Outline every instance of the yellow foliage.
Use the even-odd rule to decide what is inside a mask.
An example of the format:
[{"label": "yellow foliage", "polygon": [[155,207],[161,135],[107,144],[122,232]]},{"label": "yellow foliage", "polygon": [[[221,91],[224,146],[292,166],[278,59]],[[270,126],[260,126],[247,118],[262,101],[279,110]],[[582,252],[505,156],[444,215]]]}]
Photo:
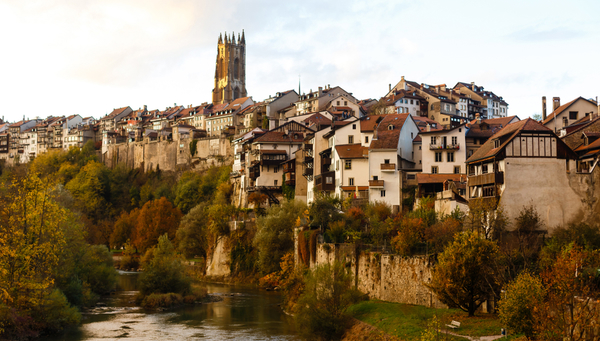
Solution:
[{"label": "yellow foliage", "polygon": [[48,181],[42,182],[37,175],[31,174],[22,179],[13,180],[4,197],[0,198],[2,209],[0,213],[0,266],[0,290],[2,302],[17,308],[25,308],[37,305],[43,298],[45,293],[53,284],[51,273],[58,263],[58,259],[61,248],[65,245],[65,239],[61,227],[67,220],[68,216],[64,208],[54,201],[51,194],[54,184]]}]

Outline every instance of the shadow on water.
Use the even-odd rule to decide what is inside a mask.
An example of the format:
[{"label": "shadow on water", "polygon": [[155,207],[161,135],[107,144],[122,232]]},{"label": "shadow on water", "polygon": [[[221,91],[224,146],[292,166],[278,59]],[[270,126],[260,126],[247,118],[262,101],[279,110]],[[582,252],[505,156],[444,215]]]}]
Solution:
[{"label": "shadow on water", "polygon": [[295,333],[290,318],[283,313],[279,306],[282,301],[280,293],[262,291],[257,289],[241,286],[214,284],[205,284],[208,294],[222,296],[222,301],[183,307],[163,312],[148,312],[138,307],[133,302],[137,287],[138,273],[120,272],[116,294],[101,300],[107,307],[98,307],[83,315],[82,325],[50,340],[61,340],[68,341],[91,340],[190,340],[200,339],[221,340],[241,339],[246,340],[296,340]]}]

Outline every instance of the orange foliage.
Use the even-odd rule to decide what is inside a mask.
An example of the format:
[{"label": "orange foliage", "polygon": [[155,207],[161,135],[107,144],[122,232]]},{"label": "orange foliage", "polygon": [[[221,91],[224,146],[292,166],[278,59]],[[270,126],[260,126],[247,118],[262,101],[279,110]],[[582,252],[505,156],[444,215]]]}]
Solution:
[{"label": "orange foliage", "polygon": [[412,254],[413,248],[424,240],[425,225],[422,218],[412,218],[404,217],[401,222],[399,229],[398,235],[392,239],[392,244],[399,254],[407,256]]},{"label": "orange foliage", "polygon": [[141,208],[133,234],[133,243],[137,249],[143,252],[156,244],[160,236],[167,232],[169,239],[174,239],[182,214],[178,208],[173,206],[164,196],[162,198],[148,202]]}]

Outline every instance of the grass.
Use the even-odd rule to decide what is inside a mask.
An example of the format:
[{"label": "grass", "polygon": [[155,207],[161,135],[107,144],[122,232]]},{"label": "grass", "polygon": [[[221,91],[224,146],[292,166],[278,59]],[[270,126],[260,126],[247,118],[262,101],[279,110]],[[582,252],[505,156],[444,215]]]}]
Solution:
[{"label": "grass", "polygon": [[[429,321],[435,314],[444,326],[454,320],[460,322],[462,326],[457,330],[452,330],[457,334],[471,336],[480,336],[499,335],[502,327],[497,315],[480,313],[473,317],[468,317],[468,314],[460,310],[454,309],[436,309],[419,306],[373,300],[369,301],[364,301],[354,305],[349,308],[349,313],[357,319],[374,326],[391,335],[407,340],[416,340],[420,338],[421,334],[427,327]],[[465,340],[464,338],[456,337],[449,335],[447,340]]]}]

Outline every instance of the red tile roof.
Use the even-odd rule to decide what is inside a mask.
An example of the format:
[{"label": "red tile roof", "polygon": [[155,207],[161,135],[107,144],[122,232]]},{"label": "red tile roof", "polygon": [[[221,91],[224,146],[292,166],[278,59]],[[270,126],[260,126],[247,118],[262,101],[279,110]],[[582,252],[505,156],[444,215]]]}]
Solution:
[{"label": "red tile roof", "polygon": [[363,117],[360,122],[361,133],[362,132],[370,132],[374,131],[379,123],[383,119],[385,115],[370,115]]},{"label": "red tile roof", "polygon": [[582,100],[587,101],[594,104],[594,105],[596,104],[592,102],[580,96],[580,97],[577,98],[567,103],[560,106],[549,115],[547,117],[542,123],[544,125],[550,122],[553,118],[561,113],[577,101],[581,99]]},{"label": "red tile roof", "polygon": [[291,132],[286,135],[285,132],[270,131],[255,139],[255,142],[263,143],[276,142],[299,143],[303,142],[304,134],[300,132]]},{"label": "red tile roof", "polygon": [[346,159],[367,158],[368,156],[368,147],[364,147],[359,144],[347,144],[345,145],[336,145],[335,148],[337,152],[340,159]]},{"label": "red tile roof", "polygon": [[403,125],[407,118],[408,120],[410,115],[411,114],[406,113],[402,114],[392,114],[384,115],[384,117],[377,127],[377,137],[374,135],[370,145],[370,149],[397,149],[400,133]]}]

